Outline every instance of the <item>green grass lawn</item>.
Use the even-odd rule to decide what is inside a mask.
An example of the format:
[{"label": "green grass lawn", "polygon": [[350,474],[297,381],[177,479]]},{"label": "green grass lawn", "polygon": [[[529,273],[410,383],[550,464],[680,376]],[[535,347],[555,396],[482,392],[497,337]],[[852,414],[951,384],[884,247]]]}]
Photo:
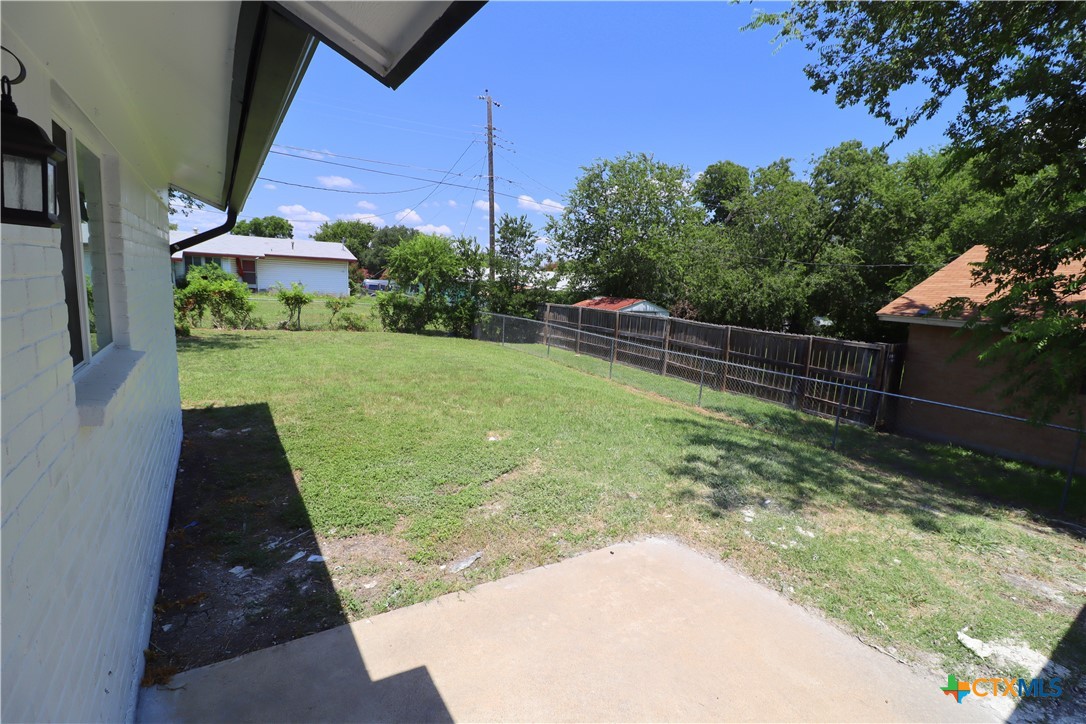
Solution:
[{"label": "green grass lawn", "polygon": [[[944,446],[923,444],[856,428],[844,428],[840,452],[828,449],[832,423],[748,398],[712,393],[697,410],[687,384],[623,368],[614,382],[499,345],[456,339],[376,333],[196,332],[178,343],[184,408],[227,430],[248,430],[247,405],[266,405],[273,422],[245,433],[253,440],[219,462],[223,484],[251,492],[220,512],[222,524],[235,526],[270,508],[252,501],[280,447],[299,490],[298,506],[280,502],[273,515],[290,526],[312,526],[321,538],[342,607],[353,618],[371,615],[618,541],[650,534],[672,535],[734,565],[800,603],[816,607],[869,642],[892,650],[901,658],[965,676],[1009,674],[975,658],[955,638],[962,627],[981,640],[1014,639],[1073,668],[1082,674],[1086,632],[1069,630],[1086,603],[1086,540],[1045,518],[1062,482],[1061,474]],[[257,566],[280,565],[270,557],[232,530],[221,546],[223,560]],[[448,574],[442,565],[481,549],[484,557],[464,574]],[[1083,518],[1086,481],[1078,479],[1072,494],[1072,517]],[[335,550],[385,551],[339,562]],[[600,361],[578,358],[566,362],[590,366]]]}]

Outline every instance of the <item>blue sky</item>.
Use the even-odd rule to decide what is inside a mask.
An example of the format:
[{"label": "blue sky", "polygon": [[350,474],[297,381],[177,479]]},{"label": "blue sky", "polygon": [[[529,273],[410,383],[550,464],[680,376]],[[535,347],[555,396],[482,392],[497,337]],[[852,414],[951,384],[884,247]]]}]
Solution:
[{"label": "blue sky", "polygon": [[[651,152],[658,160],[686,166],[694,175],[715,161],[731,160],[754,168],[788,156],[802,172],[813,156],[840,142],[856,138],[871,146],[891,139],[891,131],[862,108],[838,109],[830,97],[812,91],[802,69],[812,56],[797,42],[776,50],[771,29],[740,31],[759,8],[780,9],[783,5],[703,3],[580,3],[490,2],[395,92],[323,46],[319,49],[279,133],[276,150],[308,159],[271,153],[251,195],[241,218],[274,214],[291,219],[299,238],[308,236],[324,219],[364,218],[378,224],[402,223],[437,233],[486,237],[485,103],[477,99],[486,89],[502,105],[493,112],[500,144],[494,164],[500,211],[526,215],[538,229],[563,201],[585,164],[631,152]],[[945,113],[889,147],[891,158],[944,144]],[[206,211],[175,220],[183,230],[211,228],[223,215]]]}]

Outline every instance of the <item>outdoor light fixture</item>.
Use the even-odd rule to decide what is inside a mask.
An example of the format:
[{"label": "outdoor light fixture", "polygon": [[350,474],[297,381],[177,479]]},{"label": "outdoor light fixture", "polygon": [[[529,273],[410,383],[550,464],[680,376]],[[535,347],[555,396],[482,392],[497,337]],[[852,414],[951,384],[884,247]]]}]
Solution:
[{"label": "outdoor light fixture", "polygon": [[0,142],[2,149],[2,223],[41,227],[59,227],[59,203],[56,190],[57,164],[66,158],[65,152],[55,145],[44,131],[30,119],[20,117],[11,95],[11,87],[25,80],[26,70],[20,59],[9,50],[0,46],[2,50],[12,55],[19,64],[19,73],[13,81],[5,75],[0,79],[2,122]]}]

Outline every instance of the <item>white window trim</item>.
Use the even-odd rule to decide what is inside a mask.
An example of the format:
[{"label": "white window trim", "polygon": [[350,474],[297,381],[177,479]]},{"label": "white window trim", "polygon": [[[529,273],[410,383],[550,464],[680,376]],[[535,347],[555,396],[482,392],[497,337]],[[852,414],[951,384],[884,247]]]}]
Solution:
[{"label": "white window trim", "polygon": [[[111,209],[119,203],[119,192],[106,172],[108,164],[113,163],[115,155],[102,136],[65,95],[57,99],[58,89],[54,86],[54,106],[52,110],[53,121],[62,128],[67,137],[66,160],[68,174],[70,207],[68,211],[74,247],[73,264],[76,270],[77,300],[79,323],[84,359],[73,367],[73,380],[77,382],[85,376],[90,369],[109,357],[118,344],[118,331],[116,321],[119,317],[116,282],[117,276],[113,261],[116,243],[111,234]],[[111,340],[96,352],[91,351],[88,308],[86,292],[86,277],[83,258],[86,241],[83,237],[78,194],[79,186],[77,143],[80,143],[98,159],[103,212],[102,226],[105,248],[104,261],[108,287]]]},{"label": "white window trim", "polygon": [[[119,393],[145,357],[144,352],[131,349],[125,313],[127,305],[122,285],[123,270],[116,267],[122,262],[123,242],[116,234],[120,227],[120,217],[115,218],[121,203],[120,159],[117,152],[90,120],[54,81],[51,85],[52,97],[51,118],[68,136],[68,152],[69,192],[72,208],[68,211],[73,224],[74,265],[77,270],[79,322],[86,358],[73,369],[72,380],[75,387],[75,401],[81,428],[107,424]],[[88,313],[83,265],[83,235],[79,221],[78,195],[77,140],[98,158],[103,208],[103,230],[112,340],[95,354],[90,354]]]}]

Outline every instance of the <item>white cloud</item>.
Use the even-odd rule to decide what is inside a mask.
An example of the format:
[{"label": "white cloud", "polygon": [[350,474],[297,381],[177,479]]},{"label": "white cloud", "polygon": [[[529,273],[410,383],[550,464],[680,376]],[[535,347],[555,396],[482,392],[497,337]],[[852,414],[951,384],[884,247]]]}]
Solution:
[{"label": "white cloud", "polygon": [[277,186],[273,184],[269,183],[265,183],[264,185],[263,183],[263,188],[267,190],[276,190]]},{"label": "white cloud", "polygon": [[357,202],[356,207],[368,210],[373,211],[377,210],[377,205],[369,201],[365,200],[361,200]]},{"label": "white cloud", "polygon": [[452,229],[447,225],[436,226],[432,224],[426,224],[424,225],[416,226],[415,229],[425,234],[433,234],[445,236],[452,236]]},{"label": "white cloud", "polygon": [[456,208],[458,205],[456,201],[451,199],[447,201],[448,206],[452,208]]},{"label": "white cloud", "polygon": [[518,208],[541,213],[561,213],[565,207],[560,203],[551,199],[545,198],[541,202],[537,202],[534,198],[526,194],[521,194],[518,198]]},{"label": "white cloud", "polygon": [[420,225],[424,223],[420,215],[411,209],[405,209],[396,213],[395,216],[396,221],[400,223],[415,224]]},{"label": "white cloud", "polygon": [[321,176],[317,177],[318,182],[322,185],[329,188],[350,188],[354,186],[353,181],[347,177],[333,175],[329,176]]},{"label": "white cloud", "polygon": [[[477,200],[474,204],[474,208],[481,211],[489,212],[489,202],[484,200]],[[501,208],[499,203],[495,202],[495,214],[496,216],[501,213]]]},{"label": "white cloud", "polygon": [[276,208],[278,211],[289,219],[293,220],[308,221],[327,221],[331,218],[319,211],[311,211],[302,205],[298,204],[292,205],[282,205]]},{"label": "white cloud", "polygon": [[357,213],[350,214],[342,214],[338,216],[339,219],[361,221],[371,224],[378,227],[385,226],[386,222],[379,216],[373,214]]},{"label": "white cloud", "polygon": [[312,211],[299,204],[292,205],[282,205],[276,208],[293,225],[296,238],[308,238],[314,233],[321,222],[329,221],[330,217],[318,211]]}]

